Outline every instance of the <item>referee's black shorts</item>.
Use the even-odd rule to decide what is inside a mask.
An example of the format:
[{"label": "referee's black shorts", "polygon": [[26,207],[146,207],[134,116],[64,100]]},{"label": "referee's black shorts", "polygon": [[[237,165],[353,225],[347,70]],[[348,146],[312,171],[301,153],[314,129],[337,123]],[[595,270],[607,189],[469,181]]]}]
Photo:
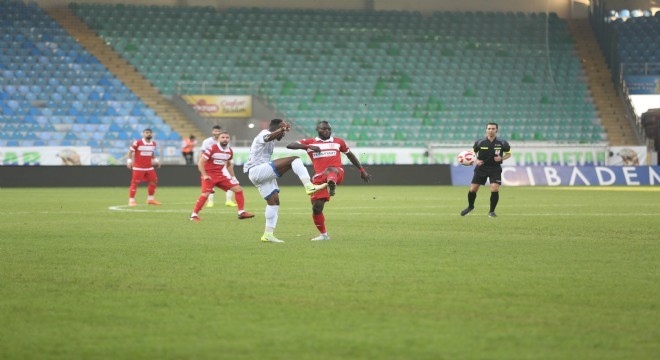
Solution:
[{"label": "referee's black shorts", "polygon": [[475,169],[473,178],[471,182],[473,184],[485,185],[487,180],[489,180],[491,184],[496,183],[501,186],[501,177],[502,169],[500,168],[486,169],[482,169],[478,167]]}]

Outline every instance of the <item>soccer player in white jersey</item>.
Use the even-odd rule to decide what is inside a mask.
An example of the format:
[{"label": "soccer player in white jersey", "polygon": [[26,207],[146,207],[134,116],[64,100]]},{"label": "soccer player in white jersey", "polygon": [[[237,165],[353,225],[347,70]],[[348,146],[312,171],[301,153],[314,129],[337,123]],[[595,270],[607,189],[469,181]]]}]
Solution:
[{"label": "soccer player in white jersey", "polygon": [[335,195],[336,186],[342,183],[344,178],[344,171],[341,159],[342,152],[360,172],[360,176],[364,182],[370,181],[371,177],[362,166],[360,162],[350,149],[344,140],[336,137],[332,137],[331,127],[327,121],[322,121],[318,123],[316,128],[318,136],[314,138],[303,139],[289,144],[286,148],[306,150],[312,161],[315,172],[313,179],[314,184],[327,183],[327,189],[319,191],[312,195],[312,217],[313,221],[320,233],[320,235],[311,239],[313,241],[329,240],[330,238],[326,229],[323,211],[325,203],[329,201],[331,197]]},{"label": "soccer player in white jersey", "polygon": [[254,139],[251,146],[248,160],[244,165],[244,171],[252,182],[258,189],[261,195],[265,199],[267,204],[265,212],[266,223],[264,233],[260,241],[280,243],[284,242],[273,235],[277,224],[280,201],[279,194],[280,190],[276,180],[289,170],[293,170],[305,186],[306,193],[310,195],[327,187],[326,183],[316,185],[311,182],[310,177],[303,163],[298,156],[287,157],[271,160],[275,145],[274,140],[280,141],[284,136],[286,132],[290,130],[290,126],[287,122],[280,119],[272,119],[268,128],[261,131]]},{"label": "soccer player in white jersey", "polygon": [[[212,146],[218,143],[218,139],[222,131],[222,127],[218,125],[214,125],[212,129],[212,136],[204,140],[201,146],[200,158],[205,151]],[[234,192],[231,190],[226,190],[226,199],[225,206],[237,207],[237,203],[233,201],[234,196]],[[214,207],[214,193],[211,193],[208,198],[206,205],[206,207]],[[224,167],[223,172],[225,176],[231,178],[229,175],[228,167]],[[233,169],[233,161],[229,166]],[[238,181],[235,177],[231,180],[238,182]],[[203,186],[203,178],[202,181],[202,188]]]}]

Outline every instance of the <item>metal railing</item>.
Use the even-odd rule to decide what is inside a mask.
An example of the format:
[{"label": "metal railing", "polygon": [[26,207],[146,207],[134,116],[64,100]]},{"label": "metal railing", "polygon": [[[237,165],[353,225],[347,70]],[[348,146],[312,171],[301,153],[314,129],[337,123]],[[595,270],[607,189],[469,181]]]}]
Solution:
[{"label": "metal railing", "polygon": [[182,80],[177,82],[177,95],[193,94],[210,95],[253,95],[258,93],[259,87],[259,82],[227,81],[206,81],[186,80]]},{"label": "metal railing", "polygon": [[651,76],[660,75],[660,62],[626,63],[621,62],[619,70],[619,81],[622,83],[624,76]]}]

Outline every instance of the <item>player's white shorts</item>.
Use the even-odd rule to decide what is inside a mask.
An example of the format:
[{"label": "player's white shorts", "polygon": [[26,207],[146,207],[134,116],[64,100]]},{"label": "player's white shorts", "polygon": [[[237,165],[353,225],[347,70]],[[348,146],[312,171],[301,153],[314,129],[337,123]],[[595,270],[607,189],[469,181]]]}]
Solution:
[{"label": "player's white shorts", "polygon": [[275,170],[274,162],[271,162],[258,165],[249,169],[248,176],[251,181],[258,189],[261,195],[264,199],[268,199],[272,194],[280,192],[276,179],[281,176]]}]

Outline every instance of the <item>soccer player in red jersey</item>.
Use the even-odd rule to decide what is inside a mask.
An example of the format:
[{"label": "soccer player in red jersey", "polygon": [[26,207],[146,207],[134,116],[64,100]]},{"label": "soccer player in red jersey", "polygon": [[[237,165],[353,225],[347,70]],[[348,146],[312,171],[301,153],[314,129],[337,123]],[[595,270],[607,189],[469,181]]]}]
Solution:
[{"label": "soccer player in red jersey", "polygon": [[[207,148],[201,156],[198,163],[198,168],[201,174],[203,181],[203,186],[202,193],[198,199],[189,220],[196,221],[200,221],[199,214],[207,200],[209,195],[213,193],[216,186],[224,191],[232,190],[235,194],[236,201],[238,206],[238,219],[240,220],[254,217],[254,215],[244,210],[244,197],[243,190],[236,179],[231,161],[233,158],[233,151],[229,145],[230,137],[227,132],[222,132],[218,138],[218,142]],[[229,177],[222,171],[226,168],[229,173]]]},{"label": "soccer player in red jersey", "polygon": [[351,151],[343,139],[332,137],[331,127],[327,121],[322,121],[318,123],[316,128],[318,136],[314,138],[303,139],[289,144],[286,148],[293,149],[299,149],[306,150],[312,161],[315,173],[312,179],[312,183],[317,184],[328,183],[327,188],[314,193],[311,197],[314,223],[319,231],[320,235],[311,239],[312,241],[329,240],[330,238],[326,230],[323,211],[325,203],[330,200],[330,197],[335,195],[337,185],[342,183],[344,178],[344,170],[342,166],[341,153],[344,153],[354,166],[360,170],[360,175],[364,182],[368,182],[372,176],[366,172],[355,155]]},{"label": "soccer player in red jersey", "polygon": [[162,205],[154,197],[158,179],[154,166],[160,169],[160,164],[156,156],[156,142],[152,140],[153,132],[148,128],[142,131],[143,138],[133,142],[127,155],[127,167],[132,170],[132,177],[131,184],[129,188],[129,206],[136,206],[135,197],[138,185],[142,182],[148,182],[148,191],[147,204],[152,205]]}]

